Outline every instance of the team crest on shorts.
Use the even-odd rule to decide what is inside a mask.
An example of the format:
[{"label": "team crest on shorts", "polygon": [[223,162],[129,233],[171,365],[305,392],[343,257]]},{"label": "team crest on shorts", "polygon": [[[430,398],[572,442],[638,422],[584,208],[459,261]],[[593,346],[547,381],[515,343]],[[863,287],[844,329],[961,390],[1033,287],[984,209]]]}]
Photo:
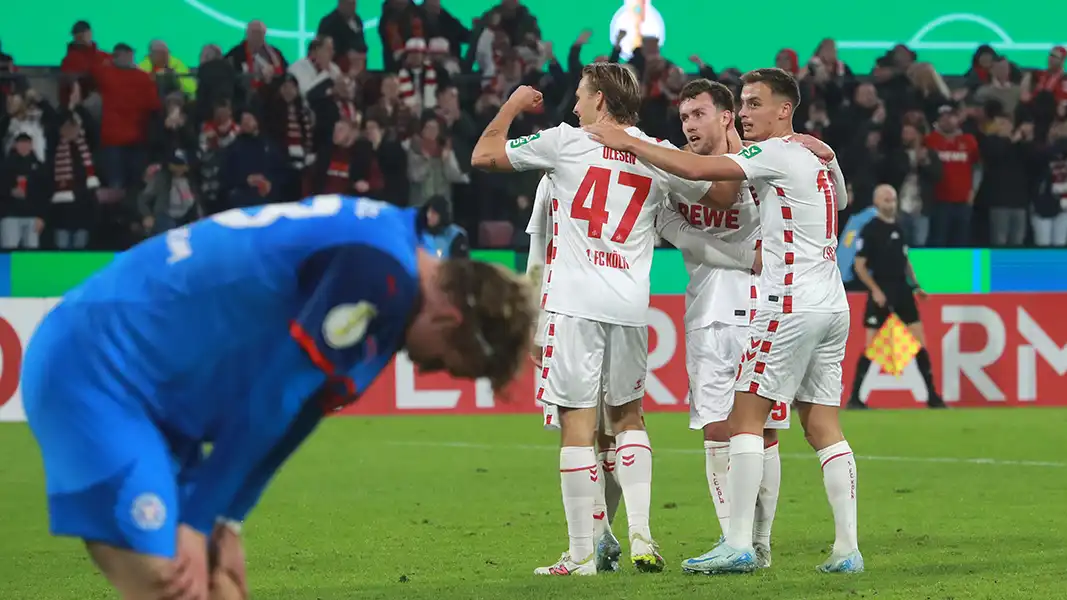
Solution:
[{"label": "team crest on shorts", "polygon": [[135,524],[141,529],[147,531],[154,531],[162,528],[166,520],[166,507],[160,498],[156,494],[150,493],[143,493],[136,497],[133,502],[131,510],[131,515]]}]

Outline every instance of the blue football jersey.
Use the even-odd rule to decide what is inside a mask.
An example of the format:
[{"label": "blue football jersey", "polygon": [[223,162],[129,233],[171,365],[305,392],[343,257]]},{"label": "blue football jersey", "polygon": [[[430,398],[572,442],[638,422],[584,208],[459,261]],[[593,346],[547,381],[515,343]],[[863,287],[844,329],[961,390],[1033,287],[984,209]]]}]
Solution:
[{"label": "blue football jersey", "polygon": [[92,387],[148,413],[177,455],[186,455],[203,442],[214,442],[212,454],[183,475],[187,522],[207,531],[220,514],[243,519],[276,469],[313,428],[325,411],[364,392],[402,346],[404,333],[418,299],[416,212],[361,198],[322,196],[300,202],[232,210],[147,240],[116,258],[113,263],[67,294],[55,311],[69,330],[71,352],[91,365]]}]

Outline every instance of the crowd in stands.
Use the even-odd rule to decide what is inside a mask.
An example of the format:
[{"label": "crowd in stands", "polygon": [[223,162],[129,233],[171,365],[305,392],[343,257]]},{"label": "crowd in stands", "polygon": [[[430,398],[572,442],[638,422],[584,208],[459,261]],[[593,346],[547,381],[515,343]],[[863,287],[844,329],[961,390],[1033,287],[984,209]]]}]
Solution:
[{"label": "crowd in stands", "polygon": [[[591,32],[583,32],[563,54],[541,38],[534,4],[502,0],[473,23],[461,23],[438,1],[385,0],[375,40],[368,37],[353,0],[339,0],[336,9],[323,17],[304,57],[291,64],[266,38],[267,24],[249,22],[244,38],[228,49],[212,44],[204,46],[194,70],[170,55],[165,39],[138,49],[122,43],[106,50],[97,47],[89,21],[73,24],[56,96],[48,99],[20,75],[13,56],[0,53],[0,151],[0,248],[122,249],[147,236],[229,208],[292,200],[315,193],[364,194],[400,205],[425,206],[439,230],[458,222],[476,247],[523,247],[538,174],[491,174],[470,169],[470,155],[481,131],[514,87],[531,84],[544,93],[544,112],[520,117],[511,136],[526,135],[562,122],[577,123],[571,109],[582,64],[594,60],[618,61],[623,54],[646,91],[640,125],[648,134],[684,145],[677,109],[680,89],[695,74],[721,81],[739,91],[741,73],[735,68],[714,69],[710,57],[691,56],[691,65],[672,64],[651,36],[624,53],[621,33],[614,48],[589,48]],[[826,38],[809,57],[789,48],[767,56],[767,64],[789,70],[800,79],[804,101],[796,113],[795,129],[821,137],[837,149],[851,189],[851,214],[870,206],[873,188],[884,182],[896,187],[912,246],[1067,246],[1067,83],[1064,47],[1049,48],[1047,69],[1023,70],[988,45],[976,49],[970,70],[961,77],[944,77],[908,47],[899,44],[871,65],[848,65],[839,60],[833,39]],[[382,44],[384,71],[367,70],[367,44]]]}]

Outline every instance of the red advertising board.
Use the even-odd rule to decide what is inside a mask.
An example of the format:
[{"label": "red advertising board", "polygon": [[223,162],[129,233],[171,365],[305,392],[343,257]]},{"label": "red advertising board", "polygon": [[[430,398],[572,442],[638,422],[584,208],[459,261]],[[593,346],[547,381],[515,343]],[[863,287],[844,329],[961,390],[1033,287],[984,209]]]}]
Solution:
[{"label": "red advertising board", "polygon": [[[938,389],[947,402],[955,406],[1043,405],[1067,405],[1067,394],[1060,393],[1067,370],[1067,322],[1060,317],[1060,308],[1067,300],[1067,294],[934,295],[919,304]],[[452,379],[443,375],[417,375],[410,363],[402,358],[394,362],[358,403],[342,411],[347,414],[359,414],[540,412],[534,401],[534,371],[532,367],[512,386],[505,398],[494,398],[488,386]],[[647,381],[646,410],[687,410],[687,379],[684,359],[683,296],[660,296],[654,297],[650,314],[650,371]],[[924,405],[926,398],[925,386],[913,361],[899,378],[872,366],[861,386],[861,395],[874,408],[910,408]],[[852,389],[856,361],[865,348],[865,330],[862,320],[865,295],[855,294],[849,297],[853,317],[843,373],[845,396]]]},{"label": "red advertising board", "polygon": [[[1042,294],[939,295],[928,298],[919,305],[938,388],[946,401],[952,406],[1067,405],[1067,378],[1067,321],[1061,317],[1060,308],[1067,304],[1067,294]],[[535,413],[541,411],[534,401],[534,370],[532,366],[510,388],[503,398],[495,398],[487,383],[457,380],[441,374],[418,374],[403,354],[390,365],[358,402],[346,408],[341,414],[422,414]],[[688,382],[685,367],[683,315],[683,296],[654,296],[650,313],[650,349],[645,410],[687,410]],[[37,323],[55,301],[47,299],[2,299],[0,309],[0,421],[24,420],[18,388],[19,357]],[[872,367],[861,385],[861,395],[874,408],[905,408],[922,406],[926,399],[924,384],[913,361],[899,378]],[[851,295],[852,322],[844,369],[844,391],[851,390],[856,362],[866,343],[862,319],[865,296]]]}]

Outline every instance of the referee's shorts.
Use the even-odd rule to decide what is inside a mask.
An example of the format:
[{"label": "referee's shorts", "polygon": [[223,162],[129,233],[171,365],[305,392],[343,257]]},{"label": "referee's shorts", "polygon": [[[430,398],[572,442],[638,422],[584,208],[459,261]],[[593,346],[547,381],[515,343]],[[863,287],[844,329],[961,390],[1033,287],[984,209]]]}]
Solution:
[{"label": "referee's shorts", "polygon": [[868,295],[864,317],[864,325],[866,329],[880,329],[891,313],[895,313],[904,324],[909,325],[920,321],[915,297],[912,291],[906,288],[891,294],[887,293],[887,306],[881,307]]}]

